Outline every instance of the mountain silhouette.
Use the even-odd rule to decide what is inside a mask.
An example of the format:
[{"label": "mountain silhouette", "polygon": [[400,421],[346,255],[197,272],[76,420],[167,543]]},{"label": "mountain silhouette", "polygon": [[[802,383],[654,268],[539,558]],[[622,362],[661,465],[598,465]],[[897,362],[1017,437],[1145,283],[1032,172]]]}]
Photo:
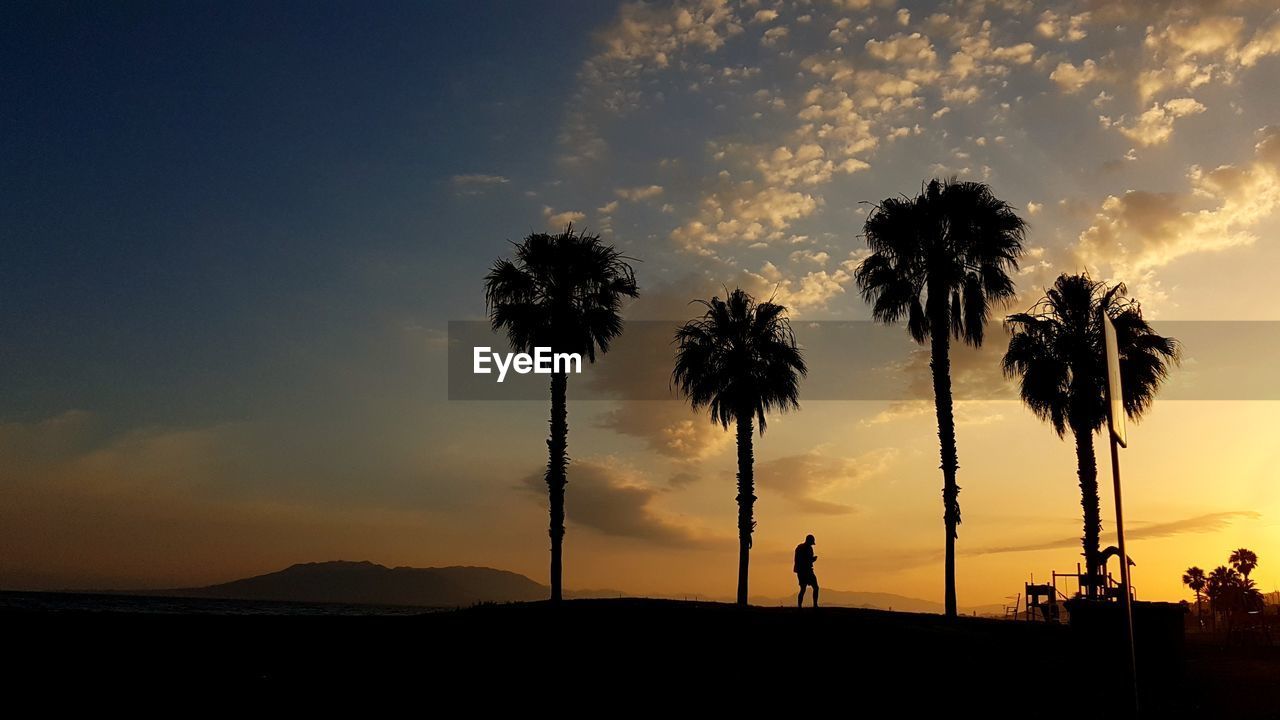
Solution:
[{"label": "mountain silhouette", "polygon": [[449,607],[471,605],[480,602],[508,602],[546,599],[548,588],[518,573],[484,567],[456,566],[435,568],[389,567],[371,562],[329,561],[293,565],[281,571],[209,586],[165,591],[169,595],[230,599]]}]

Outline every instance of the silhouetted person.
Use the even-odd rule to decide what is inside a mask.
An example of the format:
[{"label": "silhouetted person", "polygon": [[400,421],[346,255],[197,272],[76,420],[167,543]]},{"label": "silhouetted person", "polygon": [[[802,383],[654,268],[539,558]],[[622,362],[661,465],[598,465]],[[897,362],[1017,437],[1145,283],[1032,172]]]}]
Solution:
[{"label": "silhouetted person", "polygon": [[819,585],[813,567],[817,559],[813,547],[816,543],[814,536],[810,534],[806,536],[805,541],[796,547],[793,571],[797,574],[799,586],[798,607],[802,607],[806,586],[813,587],[813,607],[818,607],[819,591]]}]

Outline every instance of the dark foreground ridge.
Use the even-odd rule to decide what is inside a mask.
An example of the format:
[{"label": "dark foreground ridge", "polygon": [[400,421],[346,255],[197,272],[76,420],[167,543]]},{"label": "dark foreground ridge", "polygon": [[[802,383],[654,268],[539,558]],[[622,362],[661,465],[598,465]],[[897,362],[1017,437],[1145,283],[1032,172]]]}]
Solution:
[{"label": "dark foreground ridge", "polygon": [[[1097,709],[1093,717],[1120,716],[1124,694],[1106,650],[1068,626],[845,608],[739,608],[729,604],[636,599],[490,604],[408,617],[204,616],[82,612],[0,612],[0,630],[7,639],[5,677],[28,684],[123,681],[217,690],[392,686],[410,683],[475,699],[521,701],[563,695],[566,708],[586,709],[587,698],[614,698],[599,714],[612,715],[622,709],[690,701],[706,707],[741,707],[772,700],[866,717],[914,717],[914,710],[943,706],[958,711],[1017,713],[1033,708],[1037,717],[1079,716],[1081,701]],[[1144,702],[1152,717],[1207,717],[1204,708],[1262,713],[1280,708],[1274,679],[1280,663],[1274,650],[1187,647],[1185,651],[1142,652]]]}]

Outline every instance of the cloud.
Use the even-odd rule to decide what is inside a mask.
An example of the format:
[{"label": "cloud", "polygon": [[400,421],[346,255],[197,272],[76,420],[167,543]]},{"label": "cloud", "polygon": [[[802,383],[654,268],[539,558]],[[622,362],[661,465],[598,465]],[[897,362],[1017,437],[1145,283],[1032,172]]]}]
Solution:
[{"label": "cloud", "polygon": [[579,87],[572,100],[559,141],[564,150],[559,160],[565,166],[580,167],[602,160],[608,152],[608,144],[600,132],[598,115],[625,115],[638,107],[643,94],[630,88],[637,78],[678,65],[682,56],[689,51],[716,52],[731,37],[743,32],[743,25],[734,15],[733,8],[721,0],[697,0],[686,3],[657,4],[630,2],[620,5],[616,21],[596,35],[600,51],[585,61],[578,72]]},{"label": "cloud", "polygon": [[777,493],[799,511],[817,514],[848,514],[856,511],[853,506],[828,499],[832,495],[884,472],[896,456],[896,451],[888,449],[869,452],[853,458],[827,455],[819,448],[806,453],[787,456],[759,463],[756,469],[756,480],[762,493]]},{"label": "cloud", "polygon": [[1229,10],[1246,10],[1247,3],[1224,3],[1216,8],[1204,4],[1191,2],[1171,2],[1135,8],[1142,14],[1137,20],[1145,23],[1147,28],[1143,43],[1142,68],[1138,74],[1139,95],[1144,102],[1164,92],[1185,92],[1215,81],[1233,84],[1241,72],[1256,65],[1261,59],[1280,52],[1280,13],[1272,13],[1264,19],[1225,13]]},{"label": "cloud", "polygon": [[[1199,515],[1170,521],[1154,522],[1129,521],[1126,527],[1126,539],[1131,540],[1153,539],[1188,534],[1199,534],[1216,532],[1227,529],[1240,520],[1257,520],[1263,516],[1256,511],[1225,511]],[[1079,536],[1063,536],[1005,545],[994,545],[975,547],[963,547],[958,550],[959,555],[966,557],[1064,549],[1079,549],[1081,542]],[[900,570],[930,565],[943,562],[944,552],[931,549],[890,551],[881,554],[874,562],[875,569]],[[1104,544],[1115,543],[1115,533],[1103,531],[1101,539]]]},{"label": "cloud", "polygon": [[[1216,532],[1225,529],[1241,519],[1255,520],[1261,517],[1260,513],[1253,511],[1226,511],[1205,514],[1177,520],[1151,523],[1130,522],[1126,528],[1127,538],[1131,540],[1152,539],[1187,534],[1198,534]],[[1080,547],[1080,537],[1063,537],[1010,545],[989,546],[965,551],[966,555],[986,555]],[[1103,542],[1108,542],[1115,538],[1114,532],[1103,532]]]},{"label": "cloud", "polygon": [[455,185],[461,186],[470,185],[496,185],[510,183],[509,179],[503,176],[484,174],[465,174],[461,175],[455,175],[451,178],[451,182]]},{"label": "cloud", "polygon": [[752,242],[763,239],[781,239],[791,222],[811,214],[818,206],[819,202],[813,195],[772,186],[756,190],[755,183],[745,183],[704,196],[696,216],[672,232],[672,239],[685,249],[698,254],[711,255],[713,246],[731,242]]},{"label": "cloud", "polygon": [[509,178],[500,175],[480,174],[463,174],[451,176],[451,183],[459,195],[475,195],[510,182]]},{"label": "cloud", "polygon": [[[1133,282],[1148,277],[1151,270],[1193,253],[1217,251],[1252,244],[1257,238],[1252,229],[1280,206],[1280,126],[1270,126],[1259,130],[1253,161],[1244,166],[1224,165],[1209,170],[1193,165],[1186,174],[1191,190],[1181,193],[1160,193],[1133,191],[1106,197],[1089,228],[1081,233],[1076,250],[1078,257],[1090,266],[1109,265],[1112,276]],[[1210,207],[1197,209],[1196,204],[1212,203]]]},{"label": "cloud", "polygon": [[1092,59],[1087,59],[1078,67],[1069,62],[1060,62],[1050,74],[1050,79],[1056,83],[1065,93],[1075,93],[1079,91],[1086,85],[1094,81],[1098,76],[1097,64]]},{"label": "cloud", "polygon": [[846,292],[845,288],[851,284],[856,266],[865,253],[856,250],[850,257],[833,270],[813,270],[797,276],[786,275],[771,262],[766,262],[758,273],[744,272],[745,276],[754,284],[770,289],[767,293],[777,302],[786,306],[795,315],[802,315],[809,311],[824,308],[831,299]]},{"label": "cloud", "polygon": [[1173,133],[1174,123],[1176,119],[1202,113],[1206,110],[1205,106],[1192,98],[1176,98],[1163,103],[1157,103],[1130,122],[1126,122],[1125,116],[1113,121],[1107,116],[1100,116],[1100,122],[1105,127],[1115,127],[1121,134],[1143,146],[1159,145],[1168,141]]},{"label": "cloud", "polygon": [[777,19],[778,15],[777,11],[770,9],[763,9],[757,11],[752,18],[751,22],[756,23],[767,23]]},{"label": "cloud", "polygon": [[624,434],[644,439],[649,449],[661,455],[682,461],[693,462],[712,457],[732,445],[733,437],[732,433],[711,422],[705,413],[694,413],[684,402],[672,401],[632,401],[604,414],[599,421],[599,426]]},{"label": "cloud", "polygon": [[[729,542],[727,537],[717,535],[689,522],[686,518],[663,510],[657,502],[663,491],[649,485],[641,473],[629,466],[611,458],[600,460],[578,460],[571,463],[568,472],[569,485],[566,489],[566,516],[569,523],[611,536],[637,539],[664,546],[686,548],[714,547]],[[544,471],[538,470],[524,477],[520,484],[546,506],[546,488]]]},{"label": "cloud", "polygon": [[666,67],[679,52],[688,47],[693,47],[713,51],[722,46],[727,36],[741,32],[741,26],[734,21],[730,6],[720,0],[703,0],[693,3],[656,6],[643,3],[627,3],[620,7],[618,20],[601,34],[600,41],[605,48],[593,62],[600,64],[612,61],[627,64],[631,68],[648,63],[658,67]]},{"label": "cloud", "polygon": [[764,32],[760,41],[763,46],[768,47],[773,47],[779,44],[785,38],[789,35],[789,29],[786,27],[772,27]]},{"label": "cloud", "polygon": [[620,188],[615,190],[615,194],[622,199],[634,202],[653,198],[662,194],[664,190],[663,186],[655,185],[644,186],[631,188]]},{"label": "cloud", "polygon": [[[901,12],[890,3],[863,2],[838,7],[819,4],[804,9],[805,23],[779,6],[698,1],[626,4],[599,37],[599,52],[583,65],[565,129],[585,156],[631,134],[620,118],[643,110],[647,118],[688,117],[706,154],[688,158],[689,169],[702,162],[696,175],[663,174],[663,198],[691,199],[663,204],[675,221],[663,229],[676,249],[720,273],[746,273],[756,282],[777,285],[802,312],[819,310],[848,292],[849,281],[838,267],[814,267],[785,262],[791,236],[812,235],[844,208],[844,202],[826,205],[830,186],[862,186],[843,178],[871,169],[879,156],[973,179],[999,180],[990,147],[967,159],[918,157],[920,150],[953,132],[1007,139],[993,144],[1006,147],[1020,138],[1006,128],[961,129],[982,114],[984,123],[1008,124],[1022,99],[1027,78],[1046,80],[1066,96],[1106,105],[1104,127],[1139,148],[1167,145],[1186,118],[1209,110],[1189,92],[1208,80],[1230,82],[1280,46],[1280,19],[1252,16],[1255,5],[1170,0],[1117,9],[1098,3],[948,3],[932,12]],[[1138,96],[1140,111],[1116,117],[1129,94]],[[1089,43],[1090,59],[1064,52],[1073,43]],[[774,38],[788,31],[787,43],[757,48],[756,40]],[[635,200],[641,188],[622,188],[621,200]],[[1022,20],[1011,22],[1000,9],[1014,6]],[[759,120],[740,124],[715,119],[731,116]],[[1141,42],[1107,46],[1118,35]],[[927,123],[960,109],[947,123]],[[681,151],[663,147],[664,157]]]},{"label": "cloud", "polygon": [[1071,15],[1060,15],[1052,10],[1045,10],[1040,16],[1035,28],[1036,33],[1043,38],[1055,40],[1065,43],[1071,43],[1078,42],[1088,36],[1086,26],[1089,22],[1091,14],[1087,12]]},{"label": "cloud", "polygon": [[868,56],[884,62],[918,66],[931,66],[937,62],[937,54],[929,38],[916,32],[908,34],[896,34],[882,41],[874,39],[868,40],[864,46]]},{"label": "cloud", "polygon": [[549,206],[543,206],[543,213],[547,226],[553,229],[561,230],[570,224],[578,224],[585,220],[586,214],[579,211],[564,211],[558,212]]}]

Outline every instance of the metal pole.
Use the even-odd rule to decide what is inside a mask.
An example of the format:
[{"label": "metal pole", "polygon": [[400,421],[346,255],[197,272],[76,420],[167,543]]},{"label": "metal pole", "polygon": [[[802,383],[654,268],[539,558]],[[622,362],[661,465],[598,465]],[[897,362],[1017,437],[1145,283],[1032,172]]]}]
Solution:
[{"label": "metal pole", "polygon": [[1118,445],[1117,437],[1108,427],[1110,443],[1116,518],[1116,526],[1121,568],[1122,597],[1124,620],[1127,642],[1127,664],[1133,696],[1133,709],[1136,716],[1139,709],[1139,701],[1136,665],[1135,638],[1133,624],[1129,562],[1125,544]]}]

